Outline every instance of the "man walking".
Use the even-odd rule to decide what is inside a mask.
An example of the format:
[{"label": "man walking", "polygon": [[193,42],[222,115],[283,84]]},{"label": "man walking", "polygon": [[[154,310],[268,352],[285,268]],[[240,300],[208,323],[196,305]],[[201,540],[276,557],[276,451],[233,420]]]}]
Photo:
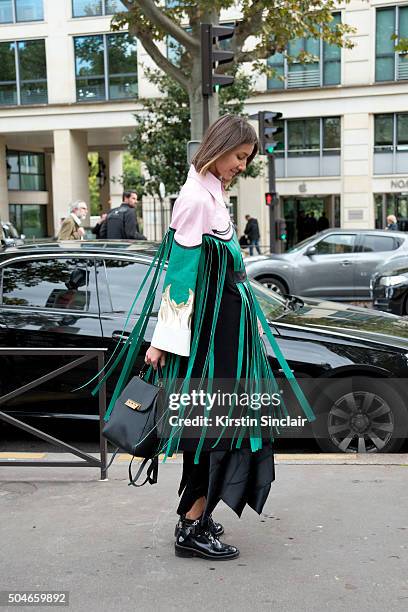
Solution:
[{"label": "man walking", "polygon": [[125,191],[123,194],[123,201],[120,207],[111,210],[107,215],[106,219],[101,225],[99,234],[99,238],[110,239],[137,239],[141,240],[146,239],[138,230],[136,218],[135,209],[137,202],[137,194],[132,191]]},{"label": "man walking", "polygon": [[250,242],[249,245],[249,255],[252,256],[255,247],[259,255],[261,253],[259,246],[259,240],[260,236],[259,227],[257,219],[250,216],[251,215],[246,215],[245,218],[247,221],[244,232]]},{"label": "man walking", "polygon": [[81,224],[86,217],[88,210],[87,204],[83,201],[77,199],[70,207],[70,214],[63,222],[57,237],[57,240],[82,240],[85,233],[85,231]]}]

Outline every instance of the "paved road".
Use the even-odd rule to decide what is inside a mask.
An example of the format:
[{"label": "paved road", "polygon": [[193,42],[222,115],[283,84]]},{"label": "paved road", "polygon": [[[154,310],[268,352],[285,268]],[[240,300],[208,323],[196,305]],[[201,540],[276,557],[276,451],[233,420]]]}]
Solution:
[{"label": "paved road", "polygon": [[101,482],[95,468],[27,468],[11,465],[0,469],[0,589],[62,589],[70,591],[70,609],[74,611],[160,612],[187,610],[205,611],[270,610],[281,612],[346,612],[406,611],[408,603],[408,455],[395,455],[372,460],[373,464],[335,464],[328,457],[278,458],[277,476],[262,517],[247,508],[241,521],[223,504],[219,505],[215,517],[226,525],[225,540],[237,545],[241,551],[240,559],[219,564],[197,559],[187,560],[174,558],[172,533],[175,521],[176,490],[180,472],[179,459],[160,466],[159,485],[135,489],[126,486],[126,462],[118,460],[111,469],[109,481]]}]

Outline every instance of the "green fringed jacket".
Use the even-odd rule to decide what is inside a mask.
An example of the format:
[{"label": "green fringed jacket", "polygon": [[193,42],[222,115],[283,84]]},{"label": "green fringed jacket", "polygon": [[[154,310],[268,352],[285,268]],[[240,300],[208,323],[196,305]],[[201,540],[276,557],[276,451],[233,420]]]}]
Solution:
[{"label": "green fringed jacket", "polygon": [[[221,181],[209,172],[200,176],[191,165],[187,180],[175,204],[170,226],[132,304],[128,319],[144,287],[148,286],[147,295],[138,321],[124,345],[118,346],[104,379],[118,366],[122,365],[120,377],[104,420],[108,420],[113,405],[129,379],[143,340],[148,320],[152,312],[155,296],[165,265],[168,261],[158,318],[151,345],[167,352],[163,374],[165,389],[169,395],[173,391],[180,374],[183,378],[182,392],[188,391],[193,374],[197,375],[196,364],[200,363],[200,376],[207,392],[211,390],[221,353],[219,331],[223,324],[220,316],[228,318],[228,310],[222,309],[222,300],[225,295],[227,275],[232,267],[237,280],[234,290],[238,298],[233,305],[236,323],[232,330],[230,340],[234,350],[222,353],[232,360],[233,367],[229,375],[236,389],[243,379],[249,391],[256,392],[259,381],[267,382],[269,393],[275,393],[277,387],[258,328],[262,326],[280,365],[308,419],[314,420],[313,413],[278,346],[247,278],[239,244],[226,205]],[[166,458],[178,450],[183,428],[174,427],[162,447]],[[249,431],[250,448],[254,451],[262,448],[262,437],[259,425]],[[197,464],[206,436],[206,427],[203,425],[194,458]],[[240,448],[245,431],[242,431],[232,443],[235,448]],[[229,340],[222,338],[222,342],[228,344]]]}]

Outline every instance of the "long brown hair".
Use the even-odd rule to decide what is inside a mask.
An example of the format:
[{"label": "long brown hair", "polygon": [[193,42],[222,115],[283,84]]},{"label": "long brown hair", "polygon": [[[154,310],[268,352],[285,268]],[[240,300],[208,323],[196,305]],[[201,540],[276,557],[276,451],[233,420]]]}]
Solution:
[{"label": "long brown hair", "polygon": [[254,149],[247,159],[247,166],[251,163],[258,150],[258,139],[255,131],[245,118],[237,115],[227,114],[222,116],[217,120],[207,129],[202,142],[199,148],[192,159],[192,163],[199,174],[206,174],[212,164],[225,153],[243,144],[254,144]]}]

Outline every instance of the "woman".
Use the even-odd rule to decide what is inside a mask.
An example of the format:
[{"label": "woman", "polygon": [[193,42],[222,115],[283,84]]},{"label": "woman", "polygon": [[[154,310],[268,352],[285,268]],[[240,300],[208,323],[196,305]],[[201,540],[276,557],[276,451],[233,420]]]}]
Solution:
[{"label": "woman", "polygon": [[[157,324],[144,361],[152,366],[152,374],[160,364],[167,394],[177,390],[188,393],[193,390],[217,391],[217,382],[222,382],[222,392],[246,392],[267,391],[270,396],[278,390],[260,334],[263,328],[285,374],[308,417],[312,419],[313,415],[276,342],[247,280],[239,244],[226,205],[225,187],[251,163],[257,152],[258,144],[256,133],[247,121],[239,116],[225,115],[210,126],[192,162],[187,179],[174,206],[170,227],[150,269],[155,271],[138,322],[128,338],[126,360],[111,402],[112,407],[130,375],[143,338],[164,263],[168,258],[168,264]],[[206,424],[199,426],[197,435],[191,436],[183,425],[174,424],[164,437],[165,458],[183,449],[183,471],[179,492],[181,498],[177,512],[180,518],[175,531],[175,552],[177,556],[190,557],[195,556],[215,560],[235,559],[239,554],[238,548],[223,543],[217,538],[225,532],[223,526],[212,519],[212,512],[221,499],[240,516],[246,504],[260,514],[266,501],[275,474],[270,432],[265,438],[257,418],[250,425],[228,430],[224,427],[215,432]],[[252,408],[234,402],[229,406],[213,405],[211,410],[246,417]],[[192,411],[179,405],[179,416],[189,416]],[[209,415],[206,404],[200,411]],[[124,348],[112,368],[124,354]]]}]

